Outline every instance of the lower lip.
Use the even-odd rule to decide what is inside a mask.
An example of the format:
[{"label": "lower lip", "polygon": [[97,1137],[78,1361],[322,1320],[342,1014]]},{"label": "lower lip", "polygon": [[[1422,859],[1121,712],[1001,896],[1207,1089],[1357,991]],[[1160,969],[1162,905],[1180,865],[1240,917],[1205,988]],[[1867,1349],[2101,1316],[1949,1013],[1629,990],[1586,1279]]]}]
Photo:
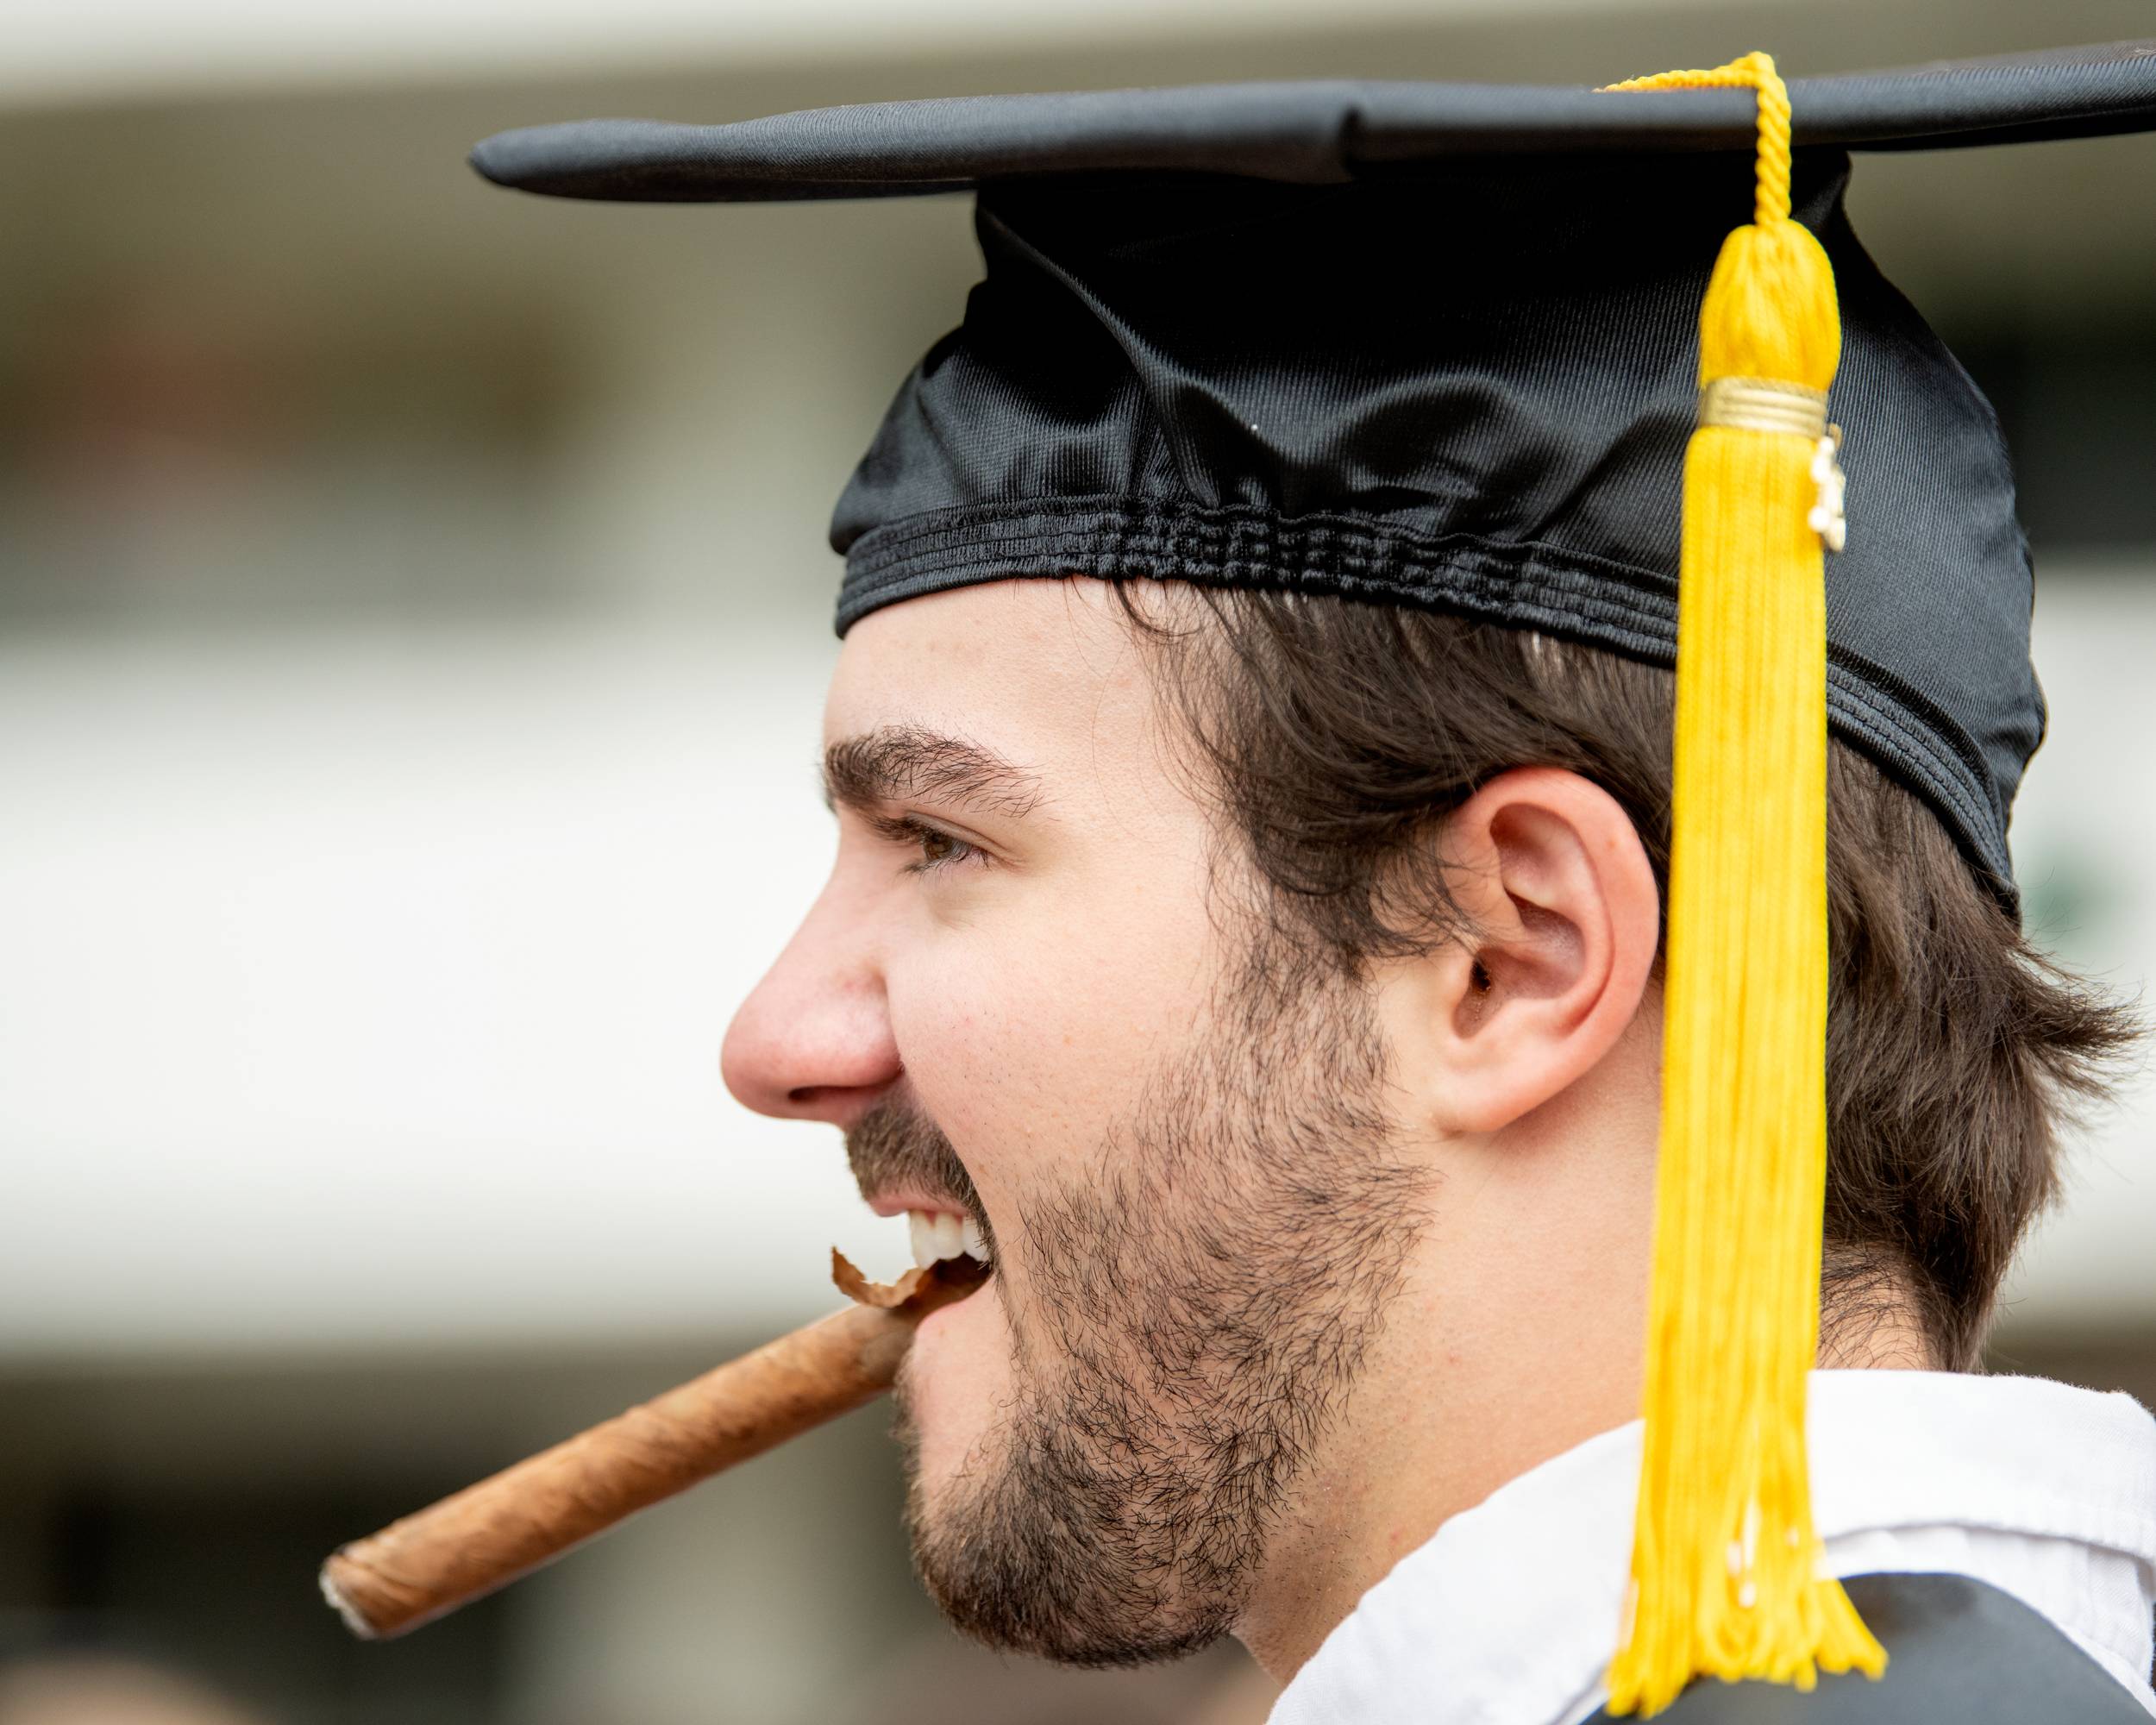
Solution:
[{"label": "lower lip", "polygon": [[[993,1274],[980,1287],[964,1298],[939,1308],[921,1320],[916,1329],[917,1342],[931,1338],[941,1339],[950,1334],[955,1326],[963,1329],[959,1314],[970,1308],[981,1305],[996,1293],[996,1281]],[[986,1314],[985,1311],[975,1314],[976,1321]]]}]

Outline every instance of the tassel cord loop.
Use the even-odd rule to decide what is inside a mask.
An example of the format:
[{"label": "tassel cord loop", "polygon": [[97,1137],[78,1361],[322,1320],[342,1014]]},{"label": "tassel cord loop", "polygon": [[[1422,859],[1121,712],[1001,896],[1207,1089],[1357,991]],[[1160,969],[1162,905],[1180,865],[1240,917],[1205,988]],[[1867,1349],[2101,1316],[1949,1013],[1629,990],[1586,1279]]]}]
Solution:
[{"label": "tassel cord loop", "polygon": [[1770,55],[1756,51],[1719,68],[1672,71],[1619,82],[1602,88],[1612,92],[1747,86],[1755,91],[1758,103],[1754,223],[1763,228],[1789,220],[1791,212],[1792,117],[1789,95]]}]

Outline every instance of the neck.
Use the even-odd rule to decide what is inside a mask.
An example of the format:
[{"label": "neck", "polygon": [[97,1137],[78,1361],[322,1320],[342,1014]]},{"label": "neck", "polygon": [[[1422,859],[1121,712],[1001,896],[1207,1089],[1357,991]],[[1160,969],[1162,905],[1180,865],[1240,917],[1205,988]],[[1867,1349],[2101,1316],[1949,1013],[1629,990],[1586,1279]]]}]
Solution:
[{"label": "neck", "polygon": [[[1580,1162],[1576,1137],[1570,1153],[1547,1153],[1531,1144],[1442,1170],[1438,1212],[1335,1425],[1314,1451],[1288,1509],[1268,1541],[1266,1557],[1236,1633],[1269,1675],[1285,1683],[1397,1561],[1511,1478],[1637,1415],[1651,1226],[1651,1150],[1639,1166],[1566,1192],[1564,1166]],[[1821,1342],[1821,1364],[1846,1369],[1932,1365],[1906,1291],[1875,1284],[1861,1324],[1832,1323]]]},{"label": "neck", "polygon": [[[1523,1300],[1507,1316],[1463,1302],[1459,1292],[1420,1281],[1397,1298],[1333,1433],[1322,1443],[1266,1551],[1266,1563],[1235,1633],[1274,1680],[1286,1683],[1383,1575],[1463,1509],[1471,1509],[1509,1479],[1634,1416],[1639,1402],[1639,1346],[1608,1335],[1607,1314],[1570,1297],[1563,1276],[1538,1289],[1520,1289]],[[1529,1355],[1520,1350],[1520,1323],[1531,1313],[1543,1343]],[[1644,1320],[1645,1283],[1620,1306]]]}]

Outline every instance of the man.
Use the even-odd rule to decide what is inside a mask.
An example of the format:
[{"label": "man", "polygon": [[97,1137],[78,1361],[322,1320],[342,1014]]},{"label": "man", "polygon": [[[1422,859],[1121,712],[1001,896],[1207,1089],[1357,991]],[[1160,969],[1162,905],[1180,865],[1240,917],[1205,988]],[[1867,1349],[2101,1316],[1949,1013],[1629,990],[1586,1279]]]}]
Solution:
[{"label": "man", "polygon": [[[2128,1039],[2128,1023],[2022,941],[2005,856],[2004,814],[2041,722],[2026,652],[2029,580],[1994,424],[1965,378],[1855,245],[1839,207],[1846,143],[2156,126],[2156,61],[2117,49],[2011,66],[1794,86],[1795,135],[1770,65],[1720,69],[1757,91],[1758,239],[1833,263],[1842,370],[1791,334],[1835,322],[1780,263],[1758,296],[1701,288],[1752,171],[1752,95],[1283,86],[843,110],[730,128],[565,128],[492,140],[477,162],[504,182],[578,196],[685,198],[979,187],[987,280],[896,402],[833,524],[849,564],[824,744],[839,854],[824,894],[728,1033],[726,1082],[760,1111],[837,1124],[868,1201],[912,1217],[924,1258],[968,1249],[994,1265],[983,1291],[924,1322],[901,1387],[921,1576],[953,1621],[993,1645],[1085,1664],[1168,1658],[1233,1633],[1287,1685],[1278,1719],[1577,1721],[1603,1706],[1750,1719],[1804,1703],[1768,1684],[1683,1686],[1693,1672],[1822,1683],[1814,1717],[2128,1719],[2155,1709],[2156,1428],[2126,1399],[1971,1373],[2012,1245],[2053,1188],[2058,1126]],[[1777,604],[1841,537],[1825,379],[1852,449],[1847,550],[1827,567],[1821,664],[1785,678],[1783,629],[1699,609],[1733,567]],[[1794,1496],[1730,1476],[1780,1440],[1770,1377],[1796,1337]],[[1681,474],[1705,340],[1821,363],[1816,386],[1750,361],[1708,396]],[[1825,1049],[1823,1191],[1803,1166],[1806,1041]],[[1814,775],[1827,788],[1815,941],[1797,904]],[[1740,1647],[1778,1567],[1802,1645]],[[1673,592],[1683,586],[1689,697],[1671,763]],[[1745,463],[1811,464],[1793,550],[1787,486]],[[1626,1667],[1674,1623],[1675,1678]],[[1720,1405],[1734,1447],[1702,1446]]]}]

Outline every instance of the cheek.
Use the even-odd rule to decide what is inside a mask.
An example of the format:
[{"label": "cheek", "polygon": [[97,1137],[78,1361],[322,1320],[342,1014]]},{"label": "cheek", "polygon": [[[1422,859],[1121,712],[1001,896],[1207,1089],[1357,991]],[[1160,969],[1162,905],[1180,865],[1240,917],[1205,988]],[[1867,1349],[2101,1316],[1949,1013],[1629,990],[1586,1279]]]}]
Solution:
[{"label": "cheek", "polygon": [[1150,891],[1125,892],[1091,904],[1075,889],[1055,892],[1025,882],[998,883],[1008,899],[964,926],[942,929],[887,965],[887,982],[892,1032],[912,1089],[964,1159],[995,1218],[997,1188],[1021,1199],[1030,1170],[1069,1172],[1074,1157],[1087,1159],[1149,1072],[1181,1057],[1203,1017],[1212,935],[1194,894],[1175,894],[1156,881]]}]

